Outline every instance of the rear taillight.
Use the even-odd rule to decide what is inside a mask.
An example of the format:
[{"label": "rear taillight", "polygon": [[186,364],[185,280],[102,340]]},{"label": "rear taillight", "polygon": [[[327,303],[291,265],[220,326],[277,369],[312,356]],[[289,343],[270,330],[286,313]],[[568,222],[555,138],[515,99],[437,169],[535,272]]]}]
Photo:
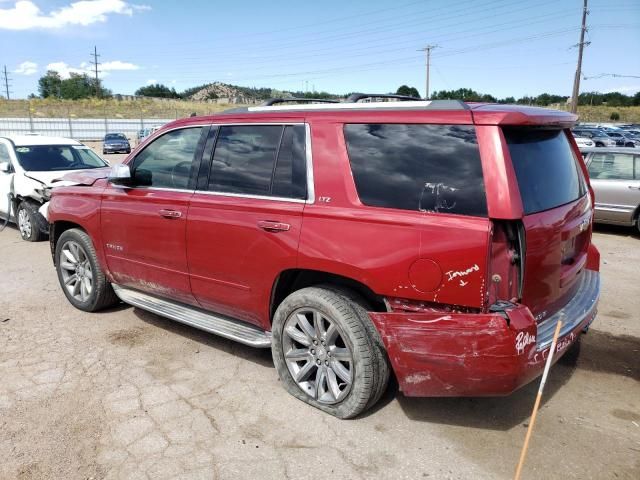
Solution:
[{"label": "rear taillight", "polygon": [[489,265],[486,292],[486,308],[499,302],[517,302],[521,300],[523,287],[524,269],[525,241],[524,228],[520,221],[493,221],[491,236]]}]

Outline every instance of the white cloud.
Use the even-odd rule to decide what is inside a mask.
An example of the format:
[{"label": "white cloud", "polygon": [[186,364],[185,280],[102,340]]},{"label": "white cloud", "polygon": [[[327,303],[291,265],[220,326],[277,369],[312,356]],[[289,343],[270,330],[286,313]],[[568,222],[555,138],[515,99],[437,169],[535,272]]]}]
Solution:
[{"label": "white cloud", "polygon": [[605,93],[616,92],[631,94],[635,94],[636,92],[640,91],[640,84],[636,84],[638,85],[629,85],[618,87],[612,88],[605,90]]},{"label": "white cloud", "polygon": [[128,62],[124,62],[118,60],[114,61],[105,62],[100,65],[100,69],[105,72],[107,71],[122,70],[138,70],[140,67],[137,65]]},{"label": "white cloud", "polygon": [[147,85],[150,85],[158,83],[156,79],[150,79],[146,81]]},{"label": "white cloud", "polygon": [[107,21],[108,15],[117,14],[132,16],[136,12],[146,11],[152,8],[146,5],[137,5],[128,3],[122,0],[82,0],[71,3],[61,8],[45,13],[31,0],[21,0],[16,2],[12,8],[0,8],[0,29],[13,30],[25,30],[38,28],[47,29],[58,29],[73,25],[87,26],[96,23],[102,23]]},{"label": "white cloud", "polygon": [[61,78],[65,79],[69,78],[71,73],[85,74],[90,74],[91,71],[86,63],[81,64],[81,68],[72,67],[64,62],[55,62],[47,64],[46,68],[47,71],[51,70],[55,71],[59,73]]},{"label": "white cloud", "polygon": [[[73,67],[64,62],[55,62],[47,65],[46,69],[57,71],[63,79],[70,78],[70,73],[87,74],[93,76],[95,75],[95,67],[88,62],[84,62],[80,63],[79,67]],[[139,66],[128,62],[124,62],[119,60],[104,62],[99,65],[99,76],[103,78],[109,75],[111,71],[126,70],[136,70],[140,68]]]},{"label": "white cloud", "polygon": [[22,63],[14,70],[14,73],[22,75],[32,75],[36,73],[38,65],[35,63],[30,61],[26,61]]}]

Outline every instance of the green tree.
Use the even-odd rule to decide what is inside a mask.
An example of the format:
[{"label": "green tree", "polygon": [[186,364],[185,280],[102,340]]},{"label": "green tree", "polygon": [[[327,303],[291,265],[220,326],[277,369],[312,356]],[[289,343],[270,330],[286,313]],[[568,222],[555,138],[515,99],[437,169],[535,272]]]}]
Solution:
[{"label": "green tree", "polygon": [[60,97],[64,99],[70,99],[75,100],[77,99],[88,98],[95,95],[95,81],[92,81],[86,74],[70,73],[70,78],[68,79],[62,80],[60,87]]},{"label": "green tree", "polygon": [[162,98],[180,98],[180,95],[176,92],[175,88],[170,88],[162,84],[152,84],[140,88],[136,90],[135,95],[142,96]]},{"label": "green tree", "polygon": [[52,70],[48,70],[46,74],[39,79],[38,84],[38,90],[40,97],[45,98],[52,97],[56,98],[60,98],[61,92],[60,94],[62,80],[58,72]]},{"label": "green tree", "polygon": [[99,80],[97,84],[95,79],[86,74],[70,73],[69,79],[62,79],[58,72],[50,70],[42,77],[38,80],[38,90],[41,97],[45,98],[80,99],[95,96],[97,91],[98,96],[103,97],[111,97],[111,91],[104,88]]},{"label": "green tree", "polygon": [[420,98],[420,95],[418,91],[415,87],[410,87],[406,85],[402,85],[397,89],[396,94],[399,95],[403,95],[413,97]]}]

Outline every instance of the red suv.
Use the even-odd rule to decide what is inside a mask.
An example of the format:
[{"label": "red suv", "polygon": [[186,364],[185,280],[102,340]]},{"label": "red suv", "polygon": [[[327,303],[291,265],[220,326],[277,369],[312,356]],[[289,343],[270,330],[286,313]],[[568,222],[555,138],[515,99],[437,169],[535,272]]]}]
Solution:
[{"label": "red suv", "polygon": [[594,319],[599,295],[599,253],[592,244],[593,196],[584,164],[569,129],[577,119],[573,114],[538,108],[443,101],[412,101],[297,105],[275,104],[173,122],[155,133],[119,166],[66,176],[77,184],[55,189],[48,209],[51,247],[62,290],[73,305],[84,311],[96,311],[120,301],[255,347],[270,347],[282,383],[293,396],[340,418],[352,417],[376,403],[384,391],[392,369],[406,396],[471,396],[508,394],[541,374],[557,320],[564,321],[555,359],[560,357]]}]

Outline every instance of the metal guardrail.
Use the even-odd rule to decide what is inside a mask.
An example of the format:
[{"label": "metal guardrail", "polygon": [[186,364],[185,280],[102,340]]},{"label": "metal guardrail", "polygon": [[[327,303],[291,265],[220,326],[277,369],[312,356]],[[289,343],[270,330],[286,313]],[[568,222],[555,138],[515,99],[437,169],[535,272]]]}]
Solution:
[{"label": "metal guardrail", "polygon": [[57,136],[71,138],[78,140],[102,140],[106,133],[123,133],[130,138],[137,138],[139,130],[145,129],[165,124],[175,120],[171,118],[165,119],[127,119],[107,118],[103,119],[63,118],[26,118],[0,118],[0,135],[16,135],[33,133],[43,135]]}]

